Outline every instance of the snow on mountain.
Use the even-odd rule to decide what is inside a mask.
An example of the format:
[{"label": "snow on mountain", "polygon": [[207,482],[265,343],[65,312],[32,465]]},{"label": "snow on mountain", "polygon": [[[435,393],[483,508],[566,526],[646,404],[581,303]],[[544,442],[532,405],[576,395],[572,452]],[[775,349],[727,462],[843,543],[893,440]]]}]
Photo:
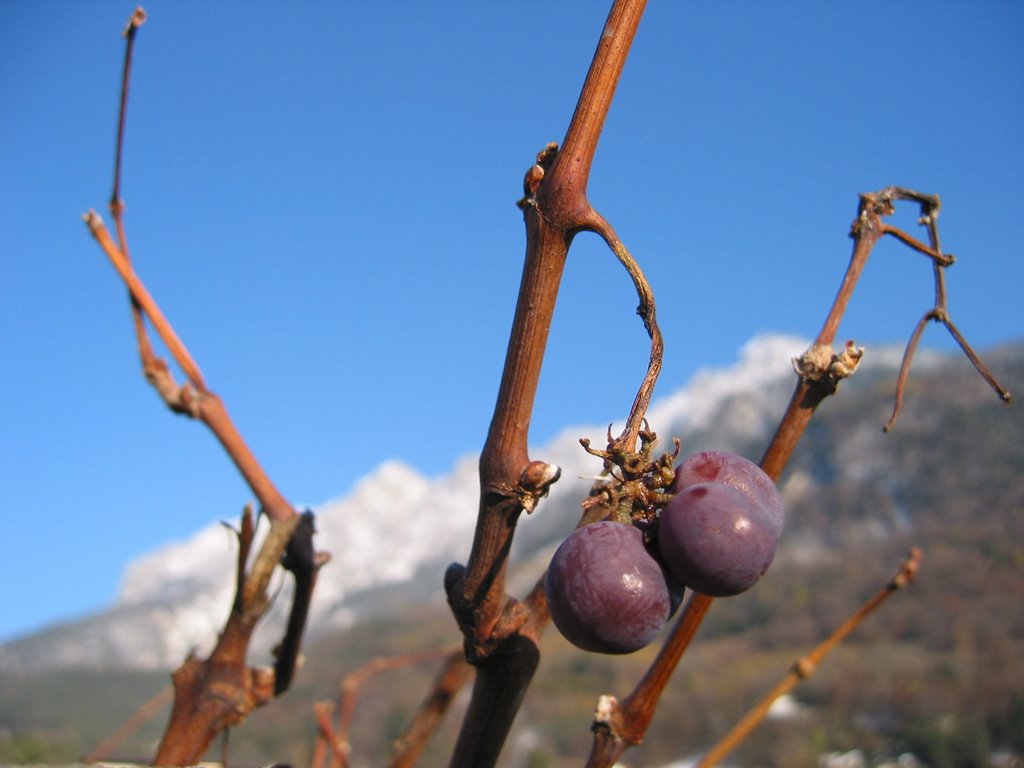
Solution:
[{"label": "snow on mountain", "polygon": [[[441,574],[448,561],[465,561],[470,549],[478,499],[476,456],[460,459],[448,474],[432,479],[397,461],[386,461],[346,495],[317,506],[317,547],[334,555],[319,579],[311,611],[311,631],[351,623],[367,612],[388,610],[390,597],[400,593],[404,600],[442,600]],[[185,541],[171,543],[128,564],[118,599],[109,610],[0,646],[0,667],[111,665],[145,668],[174,668],[191,649],[209,650],[233,596],[233,560],[237,545],[235,534],[220,524],[212,524]],[[692,444],[689,436],[710,430],[733,447],[762,440],[777,420],[794,382],[791,359],[807,348],[807,340],[768,334],[754,338],[741,350],[737,363],[724,369],[699,371],[685,388],[655,402],[648,415],[653,428],[668,441],[674,435],[687,434],[686,453],[704,446]],[[587,436],[601,446],[607,425],[569,428],[548,444],[530,449],[533,457],[562,466],[562,477],[536,512],[522,519],[516,537],[514,585],[527,584],[542,572],[552,549],[577,522],[579,506],[602,462],[582,451],[578,438]],[[286,600],[279,599],[267,623],[271,626],[263,645],[270,645],[278,635]]]},{"label": "snow on mountain", "polygon": [[350,495],[326,503],[317,509],[318,548],[331,552],[334,558],[318,581],[312,612],[313,623],[326,616],[332,624],[347,623],[354,619],[350,598],[379,586],[412,581],[426,564],[435,565],[435,576],[426,593],[439,593],[441,589],[441,569],[452,559],[465,556],[460,551],[471,539],[476,513],[476,463],[474,458],[463,458],[449,474],[431,481],[404,464],[393,461],[385,462],[371,475],[359,483]]},{"label": "snow on mountain", "polygon": [[[670,423],[680,432],[708,429],[716,417],[720,417],[722,402],[739,397],[757,398],[760,393],[773,390],[778,383],[793,384],[792,359],[802,354],[809,347],[809,341],[799,337],[779,335],[761,335],[744,344],[737,363],[724,368],[699,370],[686,387],[653,404],[649,411],[649,418],[653,424]],[[767,417],[775,421],[778,413],[767,413]]]}]

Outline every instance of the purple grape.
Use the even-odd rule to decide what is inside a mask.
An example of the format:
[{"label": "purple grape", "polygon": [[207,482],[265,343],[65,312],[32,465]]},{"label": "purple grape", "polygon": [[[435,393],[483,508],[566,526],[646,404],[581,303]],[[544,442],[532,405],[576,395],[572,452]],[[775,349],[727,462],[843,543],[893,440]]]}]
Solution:
[{"label": "purple grape", "polygon": [[588,525],[573,532],[558,548],[547,571],[546,587],[550,612],[556,627],[572,643],[583,650],[613,654],[631,653],[650,644],[668,618],[672,602],[663,569],[647,550],[641,532],[633,526],[608,520]]},{"label": "purple grape", "polygon": [[706,595],[718,597],[734,595],[746,590],[762,576],[772,562],[778,541],[773,522],[764,506],[742,491],[720,482],[707,482],[689,485],[678,492],[662,511],[658,528],[658,547],[661,558],[671,575],[680,583]]},{"label": "purple grape", "polygon": [[698,483],[711,482],[723,483],[743,492],[766,508],[767,514],[776,536],[781,536],[784,524],[784,511],[780,494],[772,480],[758,465],[739,455],[722,451],[703,451],[690,456],[676,467],[676,477],[669,492],[677,493],[684,488]]}]

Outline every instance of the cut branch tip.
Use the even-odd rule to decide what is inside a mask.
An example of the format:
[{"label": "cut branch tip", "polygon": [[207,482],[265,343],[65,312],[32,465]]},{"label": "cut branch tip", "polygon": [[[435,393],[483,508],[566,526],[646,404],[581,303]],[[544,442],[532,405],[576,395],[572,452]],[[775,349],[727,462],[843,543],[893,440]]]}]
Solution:
[{"label": "cut branch tip", "polygon": [[130,37],[144,24],[147,19],[146,11],[139,5],[134,11],[122,33],[122,37]]},{"label": "cut branch tip", "polygon": [[607,725],[611,722],[619,708],[619,702],[615,696],[608,694],[602,694],[599,698],[595,710],[593,728],[602,725]]},{"label": "cut branch tip", "polygon": [[102,217],[93,209],[91,209],[82,215],[82,219],[87,226],[93,231],[103,226],[103,222]]},{"label": "cut branch tip", "polygon": [[906,586],[915,579],[919,571],[922,552],[919,547],[913,546],[909,552],[908,557],[892,580],[891,585],[893,589],[899,589]]}]

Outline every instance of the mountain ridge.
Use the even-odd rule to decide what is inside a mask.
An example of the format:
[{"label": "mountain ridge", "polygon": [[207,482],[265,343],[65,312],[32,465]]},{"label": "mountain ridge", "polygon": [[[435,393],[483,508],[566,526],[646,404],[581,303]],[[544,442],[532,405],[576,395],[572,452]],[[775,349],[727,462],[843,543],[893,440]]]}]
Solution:
[{"label": "mountain ridge", "polygon": [[[347,626],[374,612],[394,610],[396,599],[418,602],[443,601],[440,573],[448,562],[466,560],[475,522],[478,490],[476,455],[465,455],[445,474],[430,479],[402,462],[390,458],[357,482],[350,492],[317,505],[318,547],[334,553],[334,560],[319,581],[310,616],[310,636]],[[169,543],[126,564],[118,599],[109,608],[70,622],[64,622],[0,645],[0,671],[109,666],[145,670],[172,669],[191,651],[207,652],[217,636],[233,594],[235,536],[215,522],[182,541]],[[792,336],[761,335],[749,340],[730,367],[698,371],[685,386],[652,403],[650,421],[667,443],[673,435],[685,435],[683,455],[705,447],[720,446],[746,454],[762,446],[780,417],[794,382],[790,360],[807,348],[808,341]],[[528,584],[542,573],[549,551],[575,526],[579,505],[601,463],[580,449],[578,438],[587,435],[599,443],[606,427],[570,427],[531,453],[563,468],[562,477],[539,507],[518,528],[511,577],[515,583]],[[880,429],[864,422],[843,445],[843,469],[862,478],[875,474],[871,458]],[[871,347],[854,381],[869,382],[878,375],[892,375],[903,353],[899,348]],[[254,653],[266,653],[279,635],[288,588],[287,583],[254,642]],[[792,499],[813,494],[822,481],[810,467],[795,466],[783,491]],[[949,356],[921,349],[914,364],[918,378],[942,364],[953,364]],[[814,558],[815,542],[806,536],[792,538],[779,557]],[[389,594],[389,601],[374,599],[377,590]]]}]

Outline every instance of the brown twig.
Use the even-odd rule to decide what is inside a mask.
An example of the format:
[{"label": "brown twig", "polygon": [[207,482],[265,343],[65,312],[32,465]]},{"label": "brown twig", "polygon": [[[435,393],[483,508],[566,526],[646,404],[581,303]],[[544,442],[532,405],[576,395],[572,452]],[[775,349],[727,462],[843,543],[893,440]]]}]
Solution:
[{"label": "brown twig", "polygon": [[145,286],[135,273],[128,257],[114,241],[98,213],[90,210],[83,218],[90,232],[104,252],[127,287],[131,298],[151,324],[189,380],[192,390],[186,393],[180,387],[178,397],[166,404],[178,412],[198,417],[198,401],[203,394],[208,394],[203,376],[197,364]]},{"label": "brown twig", "polygon": [[[121,195],[123,156],[128,100],[135,41],[139,29],[146,20],[146,12],[138,6],[133,13],[122,34],[126,40],[115,148],[114,176],[111,195],[108,206],[114,221],[118,247],[126,260],[130,260],[124,216],[125,205]],[[137,344],[144,371],[148,379],[152,380],[151,372],[159,371],[162,363],[155,355],[146,328],[143,312],[134,296],[129,296]],[[165,372],[167,365],[162,365]]]},{"label": "brown twig", "polygon": [[633,451],[635,448],[662,365],[664,348],[663,338],[656,317],[656,305],[653,292],[641,268],[627,248],[620,240],[611,225],[594,210],[591,216],[590,228],[600,235],[630,275],[638,295],[639,303],[636,311],[642,320],[651,340],[648,368],[637,394],[622,433],[608,449]]},{"label": "brown twig", "polygon": [[313,704],[314,717],[318,728],[316,745],[314,749],[314,757],[311,764],[315,768],[324,768],[326,761],[327,751],[330,750],[331,755],[330,766],[338,766],[344,768],[348,765],[349,744],[339,737],[334,727],[332,717],[336,709],[336,704],[332,701],[318,701]]},{"label": "brown twig", "polygon": [[337,732],[340,742],[345,748],[346,754],[349,750],[351,727],[362,688],[365,683],[381,672],[399,669],[428,660],[435,659],[448,653],[447,649],[432,648],[422,651],[389,657],[375,657],[346,675],[341,684],[340,711]]},{"label": "brown twig", "polygon": [[158,693],[138,707],[116,730],[100,742],[82,761],[86,764],[92,764],[109,759],[113,753],[123,742],[156,716],[165,707],[173,701],[173,686],[165,685]]},{"label": "brown twig", "polygon": [[472,668],[466,661],[461,648],[455,648],[447,653],[426,697],[417,709],[414,716],[393,744],[391,756],[386,768],[412,768],[425,748],[431,736],[436,730],[456,695],[472,675]]},{"label": "brown twig", "polygon": [[928,196],[902,188],[889,188],[890,194],[895,198],[918,202],[922,211],[918,222],[928,229],[930,245],[925,245],[895,227],[886,226],[886,233],[895,236],[910,247],[932,257],[935,288],[934,305],[918,321],[906,347],[898,376],[893,412],[882,429],[887,432],[894,426],[902,406],[906,383],[914,354],[926,325],[930,322],[938,322],[944,325],[979,373],[1005,404],[1012,403],[1011,393],[1001,386],[993,374],[962,335],[948,313],[945,273],[945,269],[954,263],[953,256],[942,255],[938,229],[938,218],[940,211],[940,202],[938,196]]},{"label": "brown twig", "polygon": [[[445,657],[444,671],[451,680],[450,685],[457,680],[459,686],[470,669],[465,662],[460,648],[448,649],[433,649],[387,657],[375,657],[356,668],[345,676],[340,685],[339,705],[327,700],[314,703],[314,713],[318,726],[317,751],[322,755],[319,759],[322,764],[327,748],[333,752],[330,768],[347,768],[351,751],[350,736],[354,717],[362,688],[372,678],[382,672],[402,668],[441,656]],[[406,756],[419,754],[426,742],[411,744],[403,745],[402,751]],[[450,695],[442,706],[432,708],[435,715],[439,720],[451,699]],[[391,765],[411,765],[411,762],[392,762]],[[457,672],[453,678],[451,670],[461,670],[461,675]],[[337,711],[337,724],[331,721]],[[440,697],[433,704],[441,704]]]},{"label": "brown twig", "polygon": [[116,138],[114,176],[110,206],[115,218],[119,220],[123,207],[123,203],[120,193],[122,161],[131,69],[135,40],[138,30],[146,22],[146,11],[141,7],[137,7],[130,18],[122,34],[126,39],[125,55],[122,78],[118,123]]},{"label": "brown twig", "polygon": [[697,764],[696,768],[710,768],[718,763],[741,742],[745,739],[766,715],[774,702],[792,689],[802,680],[812,675],[828,653],[841,642],[871,613],[896,591],[906,586],[915,579],[920,565],[921,551],[915,546],[893,578],[878,592],[849,617],[827,638],[805,656],[795,662],[790,672],[733,726],[729,733],[710,749]]}]

